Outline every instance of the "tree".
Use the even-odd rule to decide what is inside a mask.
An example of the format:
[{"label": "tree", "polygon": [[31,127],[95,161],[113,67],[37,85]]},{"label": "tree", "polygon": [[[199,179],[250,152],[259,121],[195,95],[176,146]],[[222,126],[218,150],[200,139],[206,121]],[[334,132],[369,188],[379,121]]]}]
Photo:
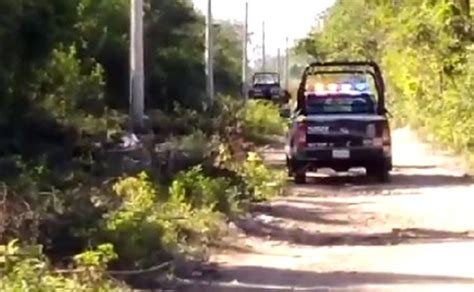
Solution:
[{"label": "tree", "polygon": [[[30,125],[32,121],[68,118],[56,116],[53,111],[39,111],[49,96],[57,96],[73,104],[79,104],[80,94],[66,92],[67,96],[57,92],[65,84],[57,76],[45,81],[47,68],[55,68],[56,72],[73,73],[85,79],[96,66],[101,68],[101,84],[96,96],[104,96],[103,107],[118,109],[127,114],[129,93],[129,0],[0,0],[0,126],[2,139],[7,142],[0,145],[0,152],[11,153],[13,148],[21,154],[21,147],[11,146],[19,144],[15,137],[30,135],[31,128],[22,125]],[[205,98],[204,53],[204,17],[196,11],[189,0],[146,0],[145,5],[145,39],[146,89],[147,107],[172,111],[175,102],[192,109],[201,109]],[[218,29],[216,44],[217,50],[216,75],[217,89],[226,93],[238,93],[241,49],[239,31],[233,24],[223,23]],[[72,47],[76,49],[75,54],[67,56],[68,62],[58,62],[58,53]],[[95,114],[95,110],[87,108],[82,115]],[[67,69],[68,63],[78,65],[72,70]],[[52,108],[57,101],[54,97],[50,102]],[[46,135],[48,126],[39,132]],[[76,111],[75,106],[69,110]],[[54,125],[60,127],[61,122]]]},{"label": "tree", "polygon": [[240,91],[242,56],[242,47],[243,37],[242,33],[243,29],[241,24],[238,24],[227,21],[220,21],[216,27],[216,42],[215,46],[216,54],[215,56],[216,60],[215,64],[216,68],[215,73],[215,82],[217,91],[227,94],[234,94]]}]

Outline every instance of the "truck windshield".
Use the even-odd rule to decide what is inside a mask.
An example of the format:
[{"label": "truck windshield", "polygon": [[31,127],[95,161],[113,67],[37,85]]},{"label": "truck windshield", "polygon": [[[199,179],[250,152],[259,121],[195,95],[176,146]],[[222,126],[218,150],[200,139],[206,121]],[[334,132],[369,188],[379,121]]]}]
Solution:
[{"label": "truck windshield", "polygon": [[279,79],[277,74],[269,73],[266,73],[262,74],[255,74],[253,82],[255,84],[276,84],[280,81],[277,79]]},{"label": "truck windshield", "polygon": [[307,96],[306,107],[306,114],[337,114],[350,113],[354,114],[359,113],[375,113],[376,109],[374,97],[367,94],[355,95],[357,96],[349,95],[323,95],[323,96],[311,94]]}]

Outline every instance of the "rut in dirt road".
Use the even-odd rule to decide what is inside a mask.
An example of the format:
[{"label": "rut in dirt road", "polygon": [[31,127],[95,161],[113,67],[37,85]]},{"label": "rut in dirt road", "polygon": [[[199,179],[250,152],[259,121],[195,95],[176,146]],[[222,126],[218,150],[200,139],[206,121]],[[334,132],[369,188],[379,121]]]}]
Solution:
[{"label": "rut in dirt road", "polygon": [[[277,199],[268,204],[255,206],[249,216],[235,223],[241,231],[238,249],[223,250],[211,259],[219,264],[218,277],[212,277],[201,283],[189,285],[183,290],[192,291],[325,291],[332,289],[355,291],[426,291],[456,291],[461,288],[474,292],[474,181],[464,173],[460,161],[446,154],[434,151],[426,144],[420,142],[410,130],[402,129],[394,132],[394,160],[395,166],[390,184],[377,184],[365,177],[363,172],[354,171],[347,176],[318,176],[310,178],[308,186],[291,186],[289,197]],[[284,154],[280,149],[265,152],[265,160],[278,163],[284,162]]]}]

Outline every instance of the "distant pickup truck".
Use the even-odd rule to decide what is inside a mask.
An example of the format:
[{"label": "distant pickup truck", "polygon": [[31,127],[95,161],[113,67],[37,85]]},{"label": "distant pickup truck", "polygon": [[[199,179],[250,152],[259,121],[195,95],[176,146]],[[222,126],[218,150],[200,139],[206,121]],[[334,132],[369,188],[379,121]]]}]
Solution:
[{"label": "distant pickup truck", "polygon": [[296,110],[291,119],[287,140],[286,150],[287,164],[289,175],[293,176],[297,184],[306,183],[306,172],[324,168],[331,168],[336,171],[343,172],[355,167],[362,167],[366,169],[368,175],[374,177],[383,183],[389,179],[389,173],[392,169],[391,134],[385,104],[385,90],[384,83],[379,66],[373,62],[331,62],[329,63],[312,63],[305,69],[300,83]]},{"label": "distant pickup truck", "polygon": [[281,95],[281,91],[280,78],[278,73],[270,72],[258,72],[253,75],[251,87],[249,91],[249,98],[254,99],[279,100]]},{"label": "distant pickup truck", "polygon": [[285,104],[289,102],[289,94],[287,90],[281,88],[280,77],[278,73],[274,72],[258,72],[253,75],[251,87],[248,93],[250,99],[262,99],[272,101],[276,103]]}]

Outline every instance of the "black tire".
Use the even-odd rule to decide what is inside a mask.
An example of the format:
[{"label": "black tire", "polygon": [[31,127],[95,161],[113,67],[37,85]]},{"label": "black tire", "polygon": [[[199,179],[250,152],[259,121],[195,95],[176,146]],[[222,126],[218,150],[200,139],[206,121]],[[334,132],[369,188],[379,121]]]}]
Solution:
[{"label": "black tire", "polygon": [[288,177],[292,177],[293,175],[293,171],[289,165],[287,168],[287,173]]},{"label": "black tire", "polygon": [[382,169],[381,167],[375,176],[378,182],[382,183],[386,183],[389,182],[390,178],[390,176],[389,172],[387,168],[383,167]]},{"label": "black tire", "polygon": [[302,170],[295,172],[294,177],[295,184],[299,185],[306,184],[307,179],[306,176],[306,171],[300,171]]}]

